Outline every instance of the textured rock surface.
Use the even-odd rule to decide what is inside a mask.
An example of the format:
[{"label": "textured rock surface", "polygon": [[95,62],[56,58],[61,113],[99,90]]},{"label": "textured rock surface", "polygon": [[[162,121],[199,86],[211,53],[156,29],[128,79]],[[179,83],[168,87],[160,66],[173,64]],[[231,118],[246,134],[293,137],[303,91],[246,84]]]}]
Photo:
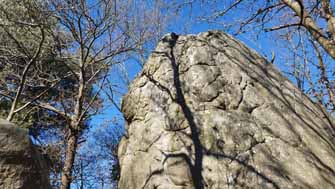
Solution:
[{"label": "textured rock surface", "polygon": [[131,85],[129,93],[123,99],[122,110],[127,123],[125,136],[120,143],[118,152],[121,166],[121,178],[119,182],[120,189],[139,188],[158,188],[162,189],[201,188],[229,189],[238,188],[273,188],[280,189],[317,188],[328,189],[335,188],[335,143],[334,126],[330,117],[317,105],[304,95],[270,63],[240,42],[221,32],[213,31],[196,35],[178,36],[171,34],[165,36],[152,54],[141,72]]},{"label": "textured rock surface", "polygon": [[48,175],[49,176],[47,164],[38,151],[31,143],[27,131],[13,124],[6,121],[0,119],[0,189],[46,189],[50,188]]}]

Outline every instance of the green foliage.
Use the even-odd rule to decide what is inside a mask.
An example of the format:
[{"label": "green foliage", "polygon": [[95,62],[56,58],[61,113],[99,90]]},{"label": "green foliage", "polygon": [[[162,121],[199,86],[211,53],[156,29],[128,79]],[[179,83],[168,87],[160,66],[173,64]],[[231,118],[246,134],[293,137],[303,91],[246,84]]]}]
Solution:
[{"label": "green foliage", "polygon": [[[44,64],[43,59],[49,58],[52,54],[53,42],[51,33],[49,32],[57,23],[43,11],[43,4],[41,1],[19,0],[5,0],[0,2],[0,69],[0,92],[8,97],[6,98],[1,98],[0,104],[4,104],[3,105],[0,111],[0,116],[5,118],[11,105],[12,98],[14,97],[20,81],[20,77],[27,63],[36,52],[42,39],[42,30],[46,31],[45,39],[42,45],[42,50],[36,61],[40,64]],[[25,121],[26,125],[31,125],[31,121],[29,114],[34,110],[23,112],[16,118],[15,122],[21,121]],[[39,74],[36,67],[28,73],[28,85],[32,86],[36,85],[36,80],[32,77]],[[24,98],[29,98],[29,90],[27,87],[24,91]],[[20,102],[22,106],[24,101]]]}]

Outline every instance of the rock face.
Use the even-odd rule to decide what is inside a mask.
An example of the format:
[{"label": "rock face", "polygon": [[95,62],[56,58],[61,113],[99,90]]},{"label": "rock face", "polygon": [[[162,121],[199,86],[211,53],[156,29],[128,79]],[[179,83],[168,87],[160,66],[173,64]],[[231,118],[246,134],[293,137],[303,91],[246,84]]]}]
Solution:
[{"label": "rock face", "polygon": [[325,111],[304,95],[270,63],[253,51],[227,34],[217,31],[212,31],[194,35],[180,36],[170,34],[163,37],[141,72],[133,82],[128,93],[123,99],[122,108],[126,122],[126,134],[120,143],[118,151],[121,168],[121,174],[119,185],[120,189],[145,188],[153,189],[212,188],[218,189],[255,188],[294,189],[304,188],[323,189],[335,189],[335,136],[333,120]]},{"label": "rock face", "polygon": [[49,181],[49,176],[47,164],[41,155],[38,151],[32,144],[29,138],[27,131],[13,124],[6,121],[0,119],[0,189],[46,189],[50,188]]}]

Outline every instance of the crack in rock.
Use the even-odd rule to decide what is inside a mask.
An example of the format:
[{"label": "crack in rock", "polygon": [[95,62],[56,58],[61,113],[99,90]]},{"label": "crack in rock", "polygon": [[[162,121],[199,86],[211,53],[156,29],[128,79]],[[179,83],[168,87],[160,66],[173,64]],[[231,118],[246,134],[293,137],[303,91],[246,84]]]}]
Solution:
[{"label": "crack in rock", "polygon": [[301,94],[298,89],[271,64],[262,57],[231,36],[220,31],[211,31],[193,35],[178,36],[172,33],[163,37],[144,66],[142,71],[131,84],[129,91],[122,101],[122,111],[127,122],[126,127],[127,136],[123,138],[118,152],[121,168],[121,176],[118,184],[120,189],[137,188],[168,188],[175,189],[182,188],[189,189],[218,188],[222,189],[257,188],[291,189],[302,188],[335,188],[335,147],[333,118],[326,114],[325,110],[315,104],[306,96]]}]

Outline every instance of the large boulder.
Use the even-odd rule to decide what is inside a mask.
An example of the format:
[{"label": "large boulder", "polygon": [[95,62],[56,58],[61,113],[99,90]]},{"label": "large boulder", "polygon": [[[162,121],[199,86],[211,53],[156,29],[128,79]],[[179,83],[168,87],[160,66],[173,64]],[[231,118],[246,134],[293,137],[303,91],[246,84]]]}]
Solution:
[{"label": "large boulder", "polygon": [[126,122],[126,134],[120,142],[118,152],[121,168],[121,174],[119,185],[120,189],[145,188],[175,189],[180,188],[212,188],[219,189],[254,188],[297,189],[301,188],[326,189],[335,189],[335,141],[334,122],[324,109],[307,97],[275,68],[272,64],[237,40],[219,30],[194,35],[178,36],[172,33],[163,37],[145,65],[142,71],[131,84],[128,94],[123,98],[122,109]]},{"label": "large boulder", "polygon": [[27,130],[21,128],[9,122],[0,119],[0,189],[46,189],[50,188],[49,181],[49,176],[48,167],[46,161],[36,147],[32,144],[28,134]]}]

